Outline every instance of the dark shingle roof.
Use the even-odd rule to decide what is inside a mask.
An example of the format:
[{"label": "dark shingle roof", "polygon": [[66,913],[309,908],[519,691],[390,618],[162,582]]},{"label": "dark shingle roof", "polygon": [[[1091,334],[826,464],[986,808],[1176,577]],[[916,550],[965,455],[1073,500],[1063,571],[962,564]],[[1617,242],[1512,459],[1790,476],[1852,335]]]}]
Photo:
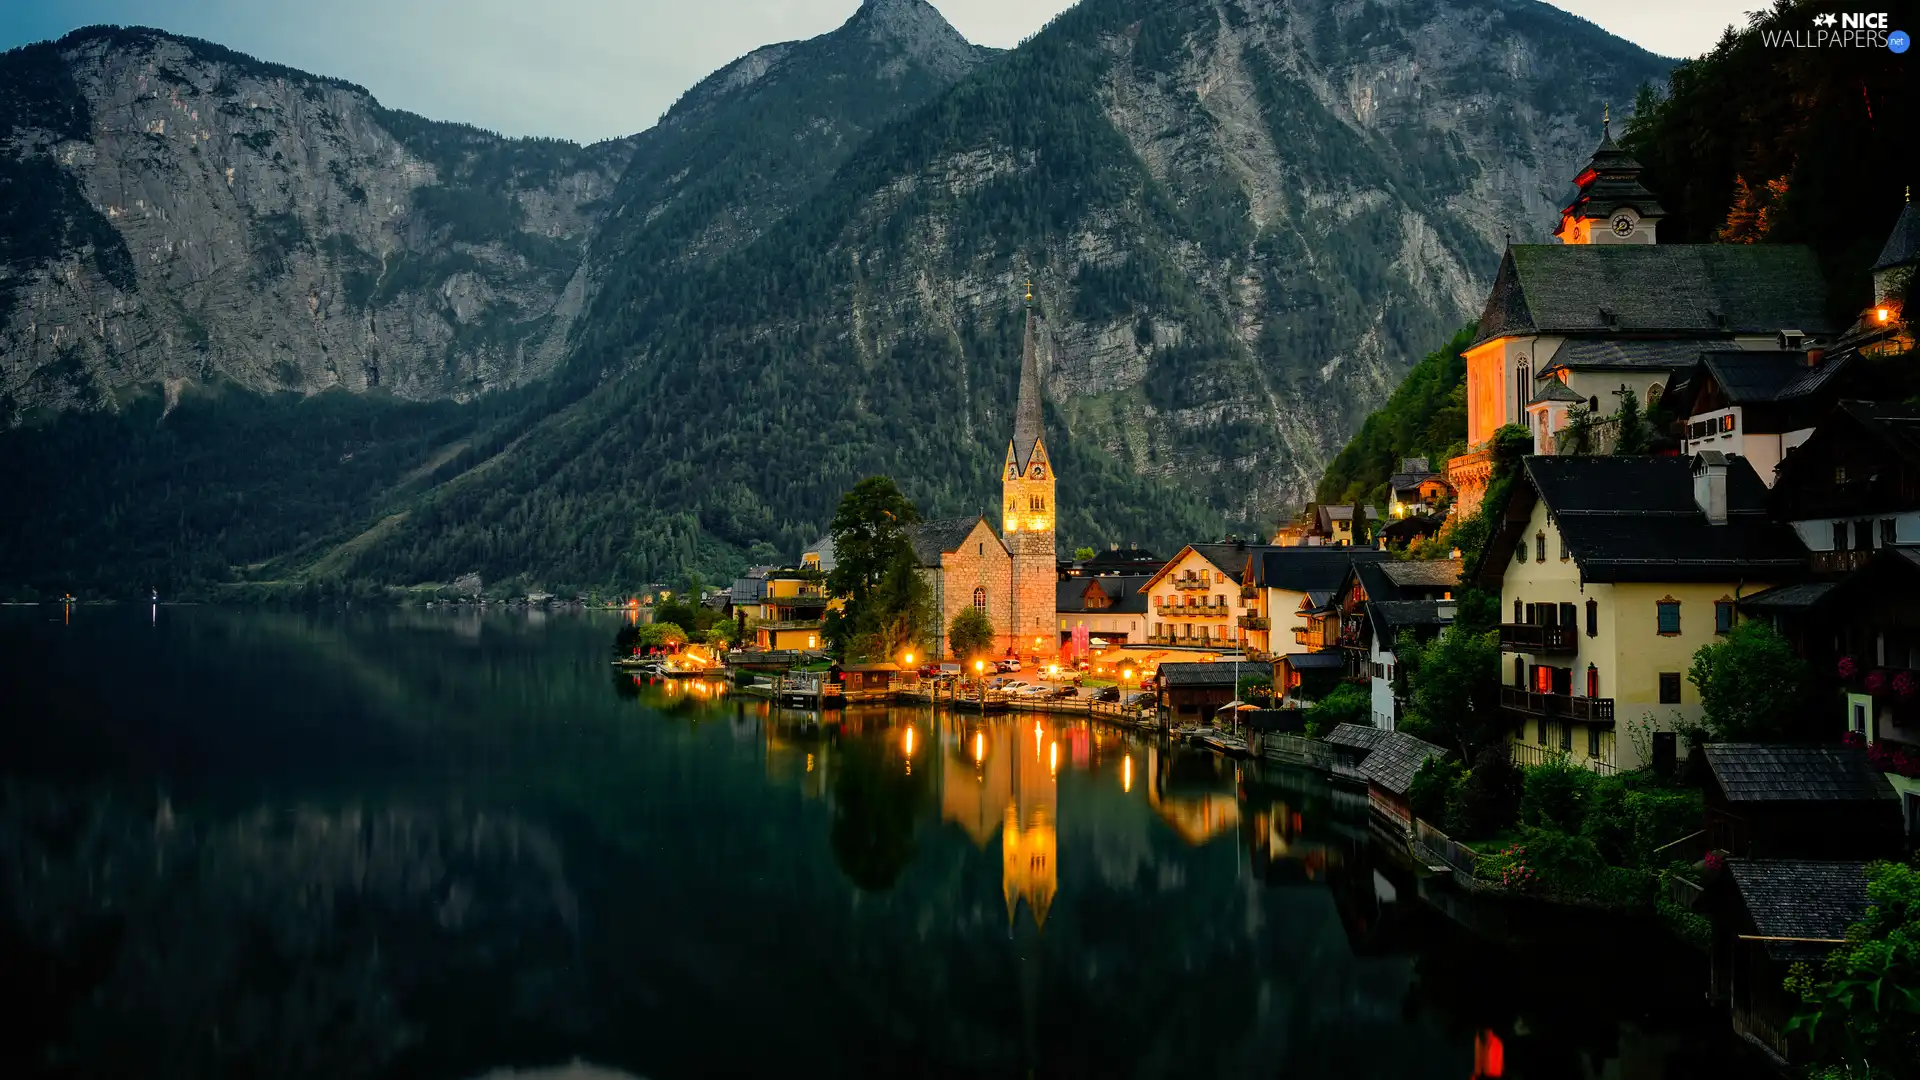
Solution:
[{"label": "dark shingle roof", "polygon": [[1727,800],[1734,802],[1873,802],[1897,797],[1884,775],[1870,766],[1864,750],[1850,747],[1784,744],[1714,743],[1704,747],[1705,758]]},{"label": "dark shingle roof", "polygon": [[1236,580],[1242,579],[1250,560],[1266,552],[1275,550],[1272,545],[1240,543],[1206,543],[1189,545],[1193,551]]},{"label": "dark shingle roof", "polygon": [[1581,182],[1577,197],[1562,213],[1584,218],[1605,218],[1621,207],[1631,207],[1643,217],[1657,219],[1664,217],[1664,211],[1652,193],[1638,180],[1643,167],[1603,132],[1603,138],[1588,164],[1575,179]]},{"label": "dark shingle roof", "polygon": [[730,592],[731,602],[737,605],[742,604],[757,603],[764,594],[767,581],[763,578],[744,577],[735,580],[732,584]]},{"label": "dark shingle roof", "polygon": [[1390,645],[1396,639],[1398,630],[1447,625],[1454,620],[1457,607],[1455,601],[1404,600],[1369,602],[1368,609],[1369,617],[1380,630],[1382,638]]},{"label": "dark shingle roof", "polygon": [[1148,550],[1135,548],[1121,548],[1098,552],[1093,558],[1084,561],[1081,565],[1087,570],[1096,573],[1108,567],[1131,568],[1147,562],[1163,564],[1165,560],[1161,559]]},{"label": "dark shingle roof", "polygon": [[1865,864],[1857,862],[1822,862],[1799,860],[1759,860],[1733,859],[1726,864],[1759,936],[1802,940],[1764,942],[1769,955],[1777,959],[1797,959],[1830,951],[1833,942],[1844,939],[1850,926],[1864,918],[1869,905]]},{"label": "dark shingle roof", "polygon": [[1343,668],[1345,664],[1344,653],[1338,649],[1329,649],[1316,652],[1287,653],[1283,658],[1294,670],[1322,670]]},{"label": "dark shingle roof", "polygon": [[[1159,665],[1155,676],[1161,686],[1235,686],[1236,665],[1229,663],[1164,663]],[[1243,665],[1241,674],[1255,674],[1259,669],[1254,665]]]},{"label": "dark shingle roof", "polygon": [[921,567],[938,567],[943,553],[956,552],[983,517],[976,515],[969,517],[959,517],[923,522],[910,529],[910,541],[917,561]]},{"label": "dark shingle roof", "polygon": [[1776,613],[1803,612],[1817,607],[1834,587],[1834,581],[1789,584],[1768,589],[1740,599],[1737,604],[1741,611],[1752,613]]},{"label": "dark shingle roof", "polygon": [[1376,563],[1391,556],[1375,549],[1338,547],[1284,547],[1263,550],[1254,581],[1262,587],[1306,593],[1331,592],[1339,587],[1351,567],[1357,564]]},{"label": "dark shingle roof", "polygon": [[1585,403],[1587,399],[1579,394],[1559,378],[1548,378],[1527,404],[1532,405],[1557,401],[1575,403]]},{"label": "dark shingle roof", "polygon": [[1702,353],[1701,361],[1707,372],[1718,384],[1730,404],[1745,404],[1774,401],[1787,385],[1806,372],[1804,352],[1726,350]]},{"label": "dark shingle roof", "polygon": [[1361,750],[1366,754],[1359,764],[1360,773],[1394,794],[1405,794],[1409,789],[1414,775],[1429,757],[1443,757],[1446,750],[1398,731],[1389,731],[1356,724],[1340,724],[1328,735],[1326,741],[1335,745]]},{"label": "dark shingle roof", "polygon": [[1916,212],[1914,205],[1910,202],[1904,206],[1889,237],[1872,269],[1876,271],[1895,268],[1913,263],[1920,257],[1920,212]]},{"label": "dark shingle roof", "polygon": [[[1089,610],[1104,614],[1137,614],[1146,612],[1148,597],[1142,587],[1151,579],[1147,576],[1123,575],[1102,575],[1104,576],[1069,578],[1058,581],[1056,588],[1056,610],[1060,612],[1084,612]],[[1085,597],[1090,588],[1098,586],[1112,601],[1105,607],[1090,609],[1085,606]]]},{"label": "dark shingle roof", "polygon": [[1507,249],[1481,318],[1475,343],[1511,334],[1588,333],[1722,336],[1733,333],[1771,333],[1786,327],[1819,333],[1832,329],[1825,314],[1826,286],[1811,248],[1782,244],[1720,245],[1587,244],[1583,245],[1519,245]]},{"label": "dark shingle roof", "polygon": [[[1680,457],[1628,456],[1532,456],[1524,459],[1527,476],[1550,512],[1584,578],[1591,581],[1670,581],[1732,579],[1777,580],[1804,567],[1806,550],[1791,527],[1765,515],[1767,491],[1745,458],[1730,458],[1727,477],[1728,521],[1712,525],[1694,500],[1691,459]],[[1512,534],[1503,531],[1502,557],[1511,553]]]},{"label": "dark shingle roof", "polygon": [[1562,369],[1609,369],[1633,371],[1670,372],[1685,370],[1697,362],[1702,343],[1698,338],[1675,340],[1619,340],[1599,338],[1576,338],[1568,341],[1554,354],[1547,367],[1538,373],[1543,376]]},{"label": "dark shingle roof", "polygon": [[1450,587],[1460,584],[1462,571],[1462,559],[1435,559],[1430,560],[1386,561],[1379,564],[1381,573],[1401,588],[1438,587]]}]

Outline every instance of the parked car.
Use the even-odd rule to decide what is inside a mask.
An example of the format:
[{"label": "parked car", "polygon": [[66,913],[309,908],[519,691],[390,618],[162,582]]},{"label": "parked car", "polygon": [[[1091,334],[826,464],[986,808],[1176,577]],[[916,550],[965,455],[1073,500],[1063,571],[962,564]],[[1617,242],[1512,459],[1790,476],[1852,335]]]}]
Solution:
[{"label": "parked car", "polygon": [[1116,702],[1120,700],[1120,689],[1114,685],[1095,689],[1091,695],[1092,700],[1100,702]]},{"label": "parked car", "polygon": [[1070,699],[1079,696],[1079,691],[1073,686],[1063,685],[1051,689],[1047,696],[1051,699]]},{"label": "parked car", "polygon": [[1123,703],[1130,707],[1141,707],[1152,705],[1155,700],[1155,695],[1151,693],[1137,692],[1126,697]]},{"label": "parked car", "polygon": [[995,670],[1001,673],[1017,673],[1021,671],[1022,667],[1018,658],[1003,660],[996,663]]}]

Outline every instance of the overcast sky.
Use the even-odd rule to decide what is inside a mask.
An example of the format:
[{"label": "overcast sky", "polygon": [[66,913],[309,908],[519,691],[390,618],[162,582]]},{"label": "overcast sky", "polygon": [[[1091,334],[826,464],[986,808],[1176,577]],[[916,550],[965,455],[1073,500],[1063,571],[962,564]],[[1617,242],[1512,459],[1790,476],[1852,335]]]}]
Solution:
[{"label": "overcast sky", "polygon": [[[586,141],[632,133],[651,125],[678,95],[711,71],[763,44],[818,35],[846,21],[859,0],[322,0],[0,0],[0,49],[58,36],[75,27],[99,23],[146,25],[215,41],[258,57],[365,85],[385,104],[442,120],[463,121],[512,135],[549,135]],[[1557,0],[1557,5],[1664,56],[1692,56],[1709,49],[1724,28],[1766,0]],[[931,0],[973,42],[1009,48],[1069,5],[1069,0]]]}]

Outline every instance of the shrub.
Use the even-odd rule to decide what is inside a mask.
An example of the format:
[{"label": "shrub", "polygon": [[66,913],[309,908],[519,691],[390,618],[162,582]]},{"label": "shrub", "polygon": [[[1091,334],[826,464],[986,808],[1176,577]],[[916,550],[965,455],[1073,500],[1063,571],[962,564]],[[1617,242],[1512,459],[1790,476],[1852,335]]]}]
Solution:
[{"label": "shrub", "polygon": [[1455,759],[1429,758],[1415,774],[1409,789],[1410,804],[1416,816],[1430,823],[1441,823],[1445,827],[1448,795],[1454,782],[1464,773],[1464,766]]},{"label": "shrub", "polygon": [[1524,779],[1521,770],[1512,763],[1509,752],[1504,745],[1489,745],[1480,751],[1471,769],[1451,787],[1446,829],[1458,835],[1477,837],[1492,836],[1510,827],[1518,817]]},{"label": "shrub", "polygon": [[1353,683],[1343,683],[1307,709],[1305,715],[1306,730],[1310,737],[1320,738],[1342,723],[1368,724],[1371,700],[1369,690]]},{"label": "shrub", "polygon": [[1520,808],[1520,818],[1527,826],[1551,828],[1577,835],[1582,829],[1591,790],[1598,777],[1590,771],[1561,759],[1526,769]]}]

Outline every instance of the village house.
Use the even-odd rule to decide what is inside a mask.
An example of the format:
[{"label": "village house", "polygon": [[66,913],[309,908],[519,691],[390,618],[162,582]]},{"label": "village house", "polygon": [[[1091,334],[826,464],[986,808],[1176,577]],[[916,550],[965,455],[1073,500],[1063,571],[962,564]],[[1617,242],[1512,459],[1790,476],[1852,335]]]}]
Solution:
[{"label": "village house", "polygon": [[1501,690],[1502,708],[1516,725],[1512,745],[1516,762],[1534,765],[1556,752],[1599,772],[1640,767],[1655,753],[1674,753],[1674,724],[1699,722],[1701,710],[1697,689],[1684,677],[1696,650],[1732,630],[1738,597],[1802,575],[1806,554],[1791,529],[1767,516],[1765,488],[1744,460],[1710,452],[1691,460],[1672,457],[1526,457],[1480,563],[1480,587],[1500,592],[1503,618],[1499,630],[1503,661],[1512,671]]},{"label": "village house", "polygon": [[1406,697],[1397,654],[1403,640],[1423,645],[1455,621],[1458,606],[1451,600],[1380,600],[1369,604],[1370,650],[1368,658],[1371,714],[1375,726],[1388,730],[1397,730],[1406,704]]},{"label": "village house", "polygon": [[1072,640],[1077,630],[1084,626],[1092,648],[1117,647],[1143,640],[1147,635],[1148,611],[1147,576],[1102,575],[1063,578],[1056,585],[1056,613],[1060,638],[1063,644]]},{"label": "village house", "polygon": [[1257,590],[1241,585],[1250,563],[1271,547],[1264,545],[1230,542],[1186,546],[1148,580],[1143,590],[1148,596],[1148,630],[1145,646],[1175,652],[1177,659],[1203,660],[1220,653],[1244,650],[1244,629],[1238,619],[1257,608]]},{"label": "village house", "polygon": [[824,647],[822,627],[825,614],[833,606],[818,572],[806,569],[757,567],[733,582],[728,594],[727,609],[752,632],[754,647],[763,650],[816,650]]},{"label": "village house", "polygon": [[1369,688],[1371,720],[1376,728],[1396,729],[1403,704],[1398,689],[1396,648],[1403,632],[1423,643],[1455,619],[1454,592],[1460,584],[1460,559],[1417,561],[1384,561],[1356,560],[1319,617],[1321,641],[1330,633],[1344,660],[1343,679]]},{"label": "village house", "polygon": [[1123,548],[1115,542],[1105,551],[1099,552],[1088,559],[1060,563],[1060,577],[1123,576],[1150,576],[1158,571],[1166,562],[1149,551],[1135,547]]},{"label": "village house", "polygon": [[1240,620],[1248,655],[1258,658],[1334,647],[1332,642],[1318,640],[1322,631],[1315,614],[1327,604],[1356,565],[1385,565],[1391,558],[1386,552],[1365,548],[1267,549],[1251,560],[1243,574],[1243,594],[1252,589],[1252,604]]},{"label": "village house", "polygon": [[1310,508],[1311,516],[1306,525],[1303,541],[1306,546],[1352,546],[1356,543],[1355,530],[1356,510],[1360,513],[1366,525],[1366,535],[1369,539],[1377,535],[1382,516],[1379,509],[1371,505],[1357,506],[1353,504],[1312,504]]},{"label": "village house", "polygon": [[1389,477],[1388,515],[1396,520],[1414,516],[1423,516],[1435,513],[1451,496],[1452,492],[1444,477],[1430,468],[1428,459],[1424,457],[1402,459],[1400,470]]},{"label": "village house", "polygon": [[1601,144],[1575,181],[1579,195],[1562,213],[1557,245],[1511,245],[1502,258],[1467,359],[1468,450],[1446,466],[1458,514],[1475,513],[1491,476],[1493,435],[1503,425],[1534,425],[1535,450],[1552,454],[1555,438],[1579,408],[1595,416],[1616,412],[1622,390],[1644,400],[1658,397],[1675,371],[1690,369],[1707,349],[1775,349],[1783,339],[1793,347],[1831,335],[1823,279],[1811,248],[1782,244],[1681,245],[1656,243],[1657,226],[1665,212],[1639,179],[1641,167],[1604,132]]},{"label": "village house", "polygon": [[1686,416],[1681,432],[1683,451],[1690,454],[1710,449],[1747,458],[1764,484],[1773,485],[1780,460],[1808,439],[1819,422],[1832,410],[1852,353],[1833,355],[1821,347],[1802,350],[1724,350],[1704,352],[1693,368],[1675,375],[1669,391],[1682,404],[1677,411]]}]

